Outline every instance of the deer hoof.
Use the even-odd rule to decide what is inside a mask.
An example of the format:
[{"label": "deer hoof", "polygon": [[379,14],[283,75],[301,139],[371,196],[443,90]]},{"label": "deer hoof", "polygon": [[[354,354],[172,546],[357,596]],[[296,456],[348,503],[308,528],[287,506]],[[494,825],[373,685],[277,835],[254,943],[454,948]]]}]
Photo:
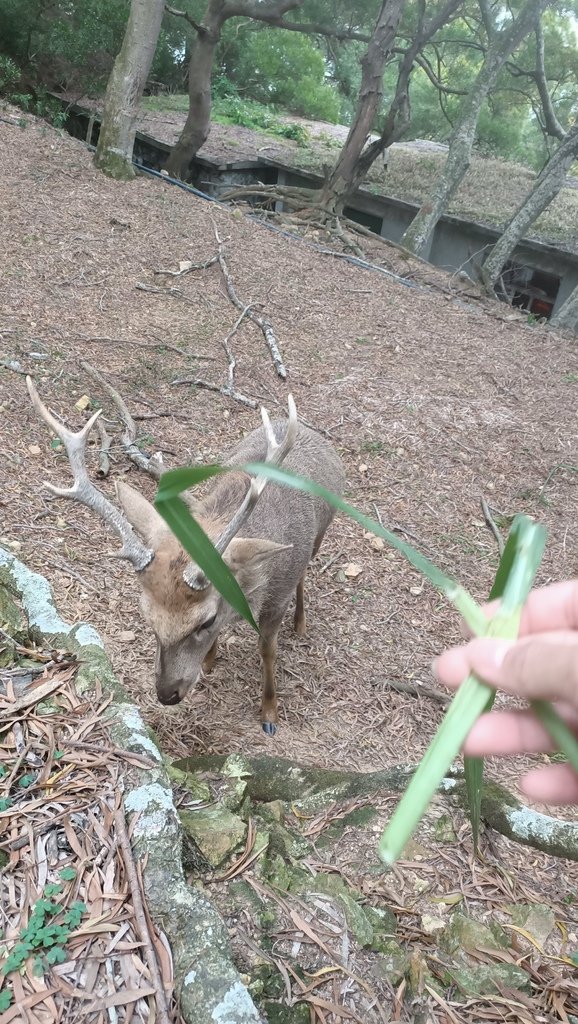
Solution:
[{"label": "deer hoof", "polygon": [[275,735],[277,728],[276,724],[271,722],[263,722],[262,727],[264,731],[267,735],[271,736]]}]

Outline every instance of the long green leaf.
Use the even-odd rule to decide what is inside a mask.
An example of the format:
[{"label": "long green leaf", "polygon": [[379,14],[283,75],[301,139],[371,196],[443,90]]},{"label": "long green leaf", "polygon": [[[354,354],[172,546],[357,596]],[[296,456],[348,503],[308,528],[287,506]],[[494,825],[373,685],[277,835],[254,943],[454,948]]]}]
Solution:
[{"label": "long green leaf", "polygon": [[[164,474],[159,483],[159,489],[155,501],[155,506],[186,551],[227,601],[254,629],[259,631],[246,598],[236,579],[201,527],[191,514],[184,501],[175,492],[175,477],[162,489],[164,477],[172,474]],[[185,478],[185,483],[181,490],[191,487],[189,471],[170,471],[181,474],[177,478],[179,485]],[[197,471],[193,470],[195,477],[194,482],[199,482]]]},{"label": "long green leaf", "polygon": [[474,633],[478,633],[485,627],[487,620],[471,595],[455,581],[443,573],[437,566],[415,549],[370,517],[365,515],[350,505],[345,500],[318,484],[282,468],[260,463],[248,463],[243,467],[247,472],[265,476],[271,480],[322,498],[331,506],[343,512],[367,530],[382,538],[406,557],[406,559],[450,600],[458,610]]},{"label": "long green leaf", "polygon": [[[478,850],[484,770],[484,759],[480,757],[472,757],[464,756],[464,774],[468,803],[468,811],[472,832],[472,838],[474,853]],[[506,544],[502,553],[494,582],[489,597],[489,601],[499,600],[502,596],[513,565],[519,554],[521,539],[524,529],[523,517],[517,516],[513,521]],[[491,689],[483,714],[491,710],[495,700],[495,691]],[[486,635],[489,625],[489,618],[484,629],[480,635]]]}]

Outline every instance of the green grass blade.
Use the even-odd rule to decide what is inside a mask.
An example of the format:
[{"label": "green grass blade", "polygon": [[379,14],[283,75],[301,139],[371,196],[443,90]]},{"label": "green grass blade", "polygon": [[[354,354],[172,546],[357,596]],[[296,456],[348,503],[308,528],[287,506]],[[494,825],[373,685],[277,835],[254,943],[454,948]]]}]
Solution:
[{"label": "green grass blade", "polygon": [[398,859],[411,836],[422,818],[454,759],[458,755],[464,739],[486,706],[492,689],[471,675],[458,690],[433,740],[414,774],[381,839],[379,846],[379,855],[384,862],[390,864]]},{"label": "green grass blade", "polygon": [[312,481],[279,467],[257,463],[250,463],[242,467],[249,473],[262,475],[278,483],[321,497],[334,508],[345,513],[365,529],[380,537],[405,556],[407,560],[435,586],[442,591],[460,612],[472,630],[477,633],[487,624],[487,620],[470,594],[456,582],[446,575],[425,556],[382,526],[372,518],[363,514],[337,495]]},{"label": "green grass blade", "polygon": [[[254,629],[258,630],[247,600],[236,579],[213,545],[211,541],[191,514],[184,501],[168,488],[163,492],[173,495],[169,497],[162,497],[161,487],[157,496],[155,506],[186,551],[227,601]],[[186,484],[184,489],[191,485]]]},{"label": "green grass blade", "polygon": [[554,707],[548,702],[542,700],[530,702],[532,709],[552,739],[558,750],[562,751],[578,775],[578,742],[574,734],[560,717]]},{"label": "green grass blade", "polygon": [[[480,757],[466,757],[464,759],[464,772],[474,852],[478,851],[481,814],[481,804],[483,788],[484,768],[484,759]],[[523,517],[518,516],[513,521],[508,538],[500,559],[494,582],[488,600],[493,601],[502,597],[505,588],[513,565],[520,551],[520,538],[524,531]],[[489,712],[494,704],[495,696],[495,691],[491,690],[484,713]],[[490,622],[488,618],[482,631],[476,635],[486,635]]]}]

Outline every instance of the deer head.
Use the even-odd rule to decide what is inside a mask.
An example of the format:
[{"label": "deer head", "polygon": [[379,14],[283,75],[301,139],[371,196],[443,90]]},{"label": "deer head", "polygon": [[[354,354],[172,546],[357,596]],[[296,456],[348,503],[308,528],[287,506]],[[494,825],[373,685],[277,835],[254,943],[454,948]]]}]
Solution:
[{"label": "deer head", "polygon": [[[156,689],[159,701],[164,704],[178,704],[197,681],[203,669],[211,668],[218,632],[237,615],[185,552],[153,505],[138,491],[123,481],[116,481],[116,494],[123,511],[119,511],[89,479],[85,462],[86,440],[101,411],[96,412],[78,433],[71,431],[44,406],[31,379],[27,376],[27,386],[35,410],[60,439],[66,451],[74,479],[73,486],[65,489],[44,483],[55,495],[79,501],[94,511],[117,532],[124,545],[116,556],[129,560],[137,572],[141,587],[141,610],[145,621],[154,632],[157,642],[155,665]],[[268,582],[267,563],[286,547],[264,538],[243,538],[238,535],[267,484],[265,477],[247,478],[246,494],[235,514],[225,525],[204,516],[202,504],[192,502],[194,514],[223,557],[249,601]],[[266,462],[280,464],[293,445],[297,429],[297,416],[293,399],[289,395],[289,420],[285,436],[278,443],[265,408],[262,415],[267,444]],[[232,476],[247,475],[234,472]]]}]

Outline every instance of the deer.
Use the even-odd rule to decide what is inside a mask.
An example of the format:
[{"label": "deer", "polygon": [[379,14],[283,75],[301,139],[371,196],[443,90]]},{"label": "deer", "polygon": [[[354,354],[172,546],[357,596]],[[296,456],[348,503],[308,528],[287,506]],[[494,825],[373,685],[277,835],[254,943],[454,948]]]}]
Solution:
[{"label": "deer", "polygon": [[[280,627],[295,593],[294,630],[301,637],[306,631],[304,588],[306,569],[318,551],[336,511],[322,498],[248,474],[242,467],[245,463],[263,462],[291,470],[342,496],[345,482],[344,467],[332,444],[314,430],[298,421],[293,397],[288,395],[288,419],[271,422],[266,408],[261,409],[262,425],[247,436],[223,459],[230,471],[214,479],[201,500],[188,491],[183,495],[193,515],[215,546],[244,592],[259,630],[258,644],[262,670],[261,723],[265,734],[274,736],[279,722],[276,680],[278,636]],[[187,554],[152,503],[141,492],[121,479],[114,481],[119,508],[90,480],[85,459],[87,438],[102,410],[97,410],[77,433],[71,430],[45,407],[30,376],[27,385],[34,410],[63,444],[75,483],[66,489],[45,481],[45,486],[56,496],[79,501],[94,512],[119,535],[123,547],[113,555],[131,562],[141,586],[140,601],[141,615],[156,637],[155,680],[157,698],[162,705],[176,705],[213,671],[221,630],[240,618]]]}]

